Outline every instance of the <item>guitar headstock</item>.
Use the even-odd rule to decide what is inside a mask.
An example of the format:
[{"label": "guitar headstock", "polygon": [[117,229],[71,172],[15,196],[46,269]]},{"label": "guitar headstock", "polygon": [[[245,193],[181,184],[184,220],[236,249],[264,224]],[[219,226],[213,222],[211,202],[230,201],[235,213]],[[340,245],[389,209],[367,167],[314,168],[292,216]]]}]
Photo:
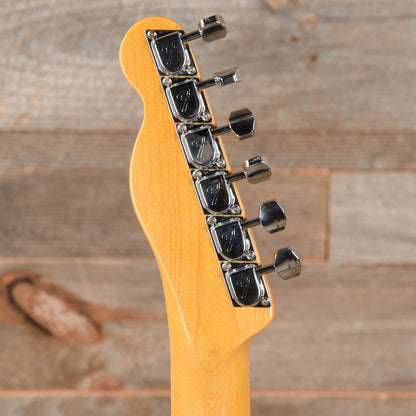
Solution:
[{"label": "guitar headstock", "polygon": [[120,61],[125,76],[140,95],[145,107],[144,120],[133,151],[130,170],[130,189],[134,208],[157,259],[162,277],[172,338],[181,337],[200,354],[224,354],[248,340],[270,323],[273,316],[273,302],[265,274],[274,271],[284,279],[296,276],[300,273],[300,260],[290,248],[278,250],[272,265],[263,268],[250,228],[259,224],[270,234],[284,229],[286,221],[285,212],[275,200],[261,204],[258,218],[248,220],[235,183],[240,180],[247,180],[253,184],[270,178],[271,170],[266,157],[257,156],[245,161],[240,172],[230,172],[228,159],[223,146],[222,136],[229,132],[240,141],[254,136],[255,124],[253,114],[246,108],[232,112],[226,126],[217,126],[205,89],[213,86],[224,87],[239,80],[237,67],[218,72],[208,79],[202,80],[190,46],[191,41],[198,38],[208,42],[223,38],[226,34],[225,23],[219,15],[200,20],[197,30],[187,33],[174,21],[160,17],[147,18],[137,23],[129,30],[121,44]]}]

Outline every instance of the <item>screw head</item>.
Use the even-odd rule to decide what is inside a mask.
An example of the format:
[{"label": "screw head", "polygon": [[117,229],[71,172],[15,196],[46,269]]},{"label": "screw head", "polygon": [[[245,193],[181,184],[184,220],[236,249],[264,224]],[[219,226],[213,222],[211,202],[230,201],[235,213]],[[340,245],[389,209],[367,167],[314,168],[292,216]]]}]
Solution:
[{"label": "screw head", "polygon": [[208,112],[204,112],[201,116],[202,120],[205,122],[211,121],[211,116]]},{"label": "screw head", "polygon": [[207,219],[207,224],[211,226],[216,224],[217,221],[215,217],[213,216],[209,216]]},{"label": "screw head", "polygon": [[221,268],[225,271],[229,271],[231,268],[232,267],[230,263],[228,262],[223,262],[221,267],[223,267]]},{"label": "screw head", "polygon": [[157,38],[157,33],[155,31],[151,30],[149,30],[146,35],[147,35],[147,38],[152,40]]},{"label": "screw head", "polygon": [[270,301],[268,297],[264,296],[265,297],[262,297],[260,302],[262,306],[268,306],[270,305]]},{"label": "screw head", "polygon": [[232,207],[231,205],[230,212],[235,215],[236,215],[240,214],[241,210],[239,206],[237,205],[233,205]]},{"label": "screw head", "polygon": [[196,170],[192,172],[192,177],[195,179],[201,178],[202,176],[202,172],[198,170]]},{"label": "screw head", "polygon": [[256,259],[256,255],[254,251],[250,250],[246,253],[246,257],[250,260],[254,260]]},{"label": "screw head", "polygon": [[186,68],[186,72],[191,75],[197,74],[196,73],[197,71],[195,67],[191,66],[189,66]]},{"label": "screw head", "polygon": [[178,129],[176,130],[180,133],[183,133],[187,131],[187,126],[185,124],[181,123],[179,124],[178,124],[176,128]]},{"label": "screw head", "polygon": [[224,158],[219,158],[217,162],[216,163],[219,168],[225,168],[226,166],[226,162]]},{"label": "screw head", "polygon": [[172,86],[172,80],[168,77],[164,77],[162,81],[162,84],[166,87],[170,86],[171,84]]}]

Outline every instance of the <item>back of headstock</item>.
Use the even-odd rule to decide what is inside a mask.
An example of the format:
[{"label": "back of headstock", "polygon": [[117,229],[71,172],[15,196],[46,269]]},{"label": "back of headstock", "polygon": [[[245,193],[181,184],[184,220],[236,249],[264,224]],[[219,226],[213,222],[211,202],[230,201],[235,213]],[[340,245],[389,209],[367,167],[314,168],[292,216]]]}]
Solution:
[{"label": "back of headstock", "polygon": [[[144,120],[133,151],[130,170],[130,190],[135,211],[154,252],[161,272],[168,314],[172,361],[172,414],[200,414],[247,414],[248,389],[248,343],[251,338],[269,324],[273,316],[273,303],[265,274],[275,270],[284,279],[300,274],[300,260],[290,248],[277,251],[273,265],[262,267],[250,228],[260,224],[270,233],[283,230],[286,220],[285,213],[276,201],[269,201],[261,205],[258,218],[247,220],[235,182],[245,180],[254,183],[270,178],[271,170],[266,158],[258,155],[246,161],[241,172],[233,173],[228,170],[229,164],[220,135],[230,132],[239,140],[254,136],[254,117],[248,109],[233,111],[226,126],[217,127],[205,90],[213,86],[222,87],[239,81],[237,68],[219,72],[209,79],[202,81],[189,42],[198,38],[208,41],[220,39],[227,33],[221,16],[201,20],[197,30],[186,34],[175,21],[160,17],[147,18],[135,24],[125,36],[120,49],[120,61],[125,76],[140,95],[145,107]],[[241,399],[234,398],[236,391],[247,398]],[[225,392],[229,400],[218,396],[220,391]]]}]

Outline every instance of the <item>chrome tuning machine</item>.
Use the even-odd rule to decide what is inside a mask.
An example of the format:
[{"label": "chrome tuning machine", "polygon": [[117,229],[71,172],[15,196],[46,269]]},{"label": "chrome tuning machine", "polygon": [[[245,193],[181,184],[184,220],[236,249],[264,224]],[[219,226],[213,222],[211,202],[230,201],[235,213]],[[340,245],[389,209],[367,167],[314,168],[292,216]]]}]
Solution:
[{"label": "chrome tuning machine", "polygon": [[232,261],[240,260],[247,261],[252,261],[256,259],[256,255],[253,249],[249,236],[246,231],[249,228],[261,224],[268,233],[272,233],[283,230],[286,224],[286,217],[282,207],[274,200],[262,203],[259,209],[259,217],[254,219],[245,221],[240,217],[232,217],[224,220],[224,217],[217,217],[211,216],[207,218],[207,223],[210,228],[211,235],[216,251],[220,258]]},{"label": "chrome tuning machine", "polygon": [[278,250],[275,254],[273,264],[265,267],[257,267],[254,263],[248,264],[244,264],[238,267],[233,268],[231,263],[222,263],[222,267],[231,297],[236,304],[240,306],[269,306],[270,304],[262,277],[262,275],[273,272],[276,272],[281,278],[286,280],[298,276],[301,270],[301,263],[299,258],[295,252],[290,248],[285,248]]},{"label": "chrome tuning machine", "polygon": [[226,167],[225,159],[222,156],[220,148],[215,138],[220,135],[231,132],[237,138],[241,140],[254,136],[255,121],[252,113],[249,109],[245,108],[230,113],[228,124],[215,129],[210,125],[199,126],[195,128],[187,129],[193,125],[178,124],[177,127],[188,162],[192,165],[198,168],[217,168],[222,169]]},{"label": "chrome tuning machine", "polygon": [[201,91],[207,88],[214,86],[223,87],[230,84],[238,82],[240,80],[237,66],[223,71],[215,73],[213,77],[206,80],[199,81],[197,78],[185,78],[187,79],[177,78],[173,79],[168,77],[162,78],[162,84],[165,88],[165,93],[173,115],[179,122],[210,122],[212,118],[209,112],[207,111],[208,107],[205,99]]},{"label": "chrome tuning machine", "polygon": [[193,40],[200,38],[208,43],[225,37],[227,33],[224,20],[219,14],[199,20],[198,29],[185,34],[180,31],[165,31],[147,30],[146,35],[150,43],[151,49],[157,65],[162,74],[182,76],[191,75],[196,75],[197,71],[194,63],[187,43]]},{"label": "chrome tuning machine", "polygon": [[225,171],[215,171],[217,172],[208,171],[204,173],[200,170],[193,171],[192,175],[199,198],[203,207],[208,213],[214,214],[228,214],[237,215],[241,213],[239,206],[235,204],[236,196],[231,183],[239,180],[246,179],[251,183],[257,183],[269,179],[271,175],[271,170],[268,160],[263,156],[257,156],[247,160],[244,163],[242,171],[234,174],[229,174]]}]

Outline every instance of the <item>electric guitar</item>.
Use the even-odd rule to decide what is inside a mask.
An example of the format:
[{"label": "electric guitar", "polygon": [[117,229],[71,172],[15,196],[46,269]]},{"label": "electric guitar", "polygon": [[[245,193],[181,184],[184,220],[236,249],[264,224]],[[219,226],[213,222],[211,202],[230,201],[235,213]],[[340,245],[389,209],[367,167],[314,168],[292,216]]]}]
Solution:
[{"label": "electric guitar", "polygon": [[284,280],[300,275],[301,263],[295,252],[290,247],[278,250],[271,265],[262,266],[250,228],[260,224],[269,234],[285,229],[286,217],[283,208],[274,200],[264,202],[260,206],[258,218],[248,219],[235,183],[244,179],[254,184],[268,179],[272,172],[265,156],[256,156],[245,161],[240,172],[231,172],[221,136],[231,132],[240,141],[254,136],[255,124],[253,114],[246,108],[231,112],[228,125],[217,127],[205,90],[213,86],[223,87],[239,81],[237,67],[216,73],[209,79],[202,80],[189,43],[199,38],[208,43],[226,37],[226,28],[222,16],[213,16],[199,21],[197,30],[187,33],[174,21],[161,17],[146,18],[133,25],[123,39],[120,50],[120,63],[125,76],[143,100],[145,109],[144,120],[133,151],[130,169],[130,192],[135,211],[156,257],[162,278],[168,316],[171,357],[171,396],[172,416],[248,416],[250,411],[249,368],[249,344],[251,339],[271,322],[274,313],[273,302],[265,274],[275,272]]}]

